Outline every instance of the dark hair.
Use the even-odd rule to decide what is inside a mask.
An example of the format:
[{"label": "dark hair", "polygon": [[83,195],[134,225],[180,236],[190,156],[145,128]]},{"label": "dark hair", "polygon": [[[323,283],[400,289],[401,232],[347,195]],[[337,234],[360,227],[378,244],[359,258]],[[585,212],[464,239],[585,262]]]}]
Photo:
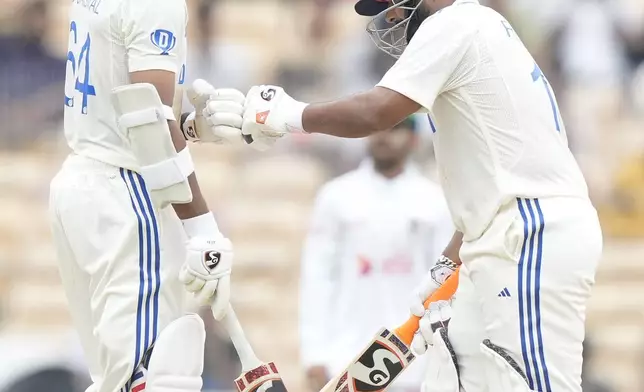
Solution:
[{"label": "dark hair", "polygon": [[416,132],[418,129],[417,122],[414,116],[410,116],[395,126],[394,127],[393,129],[397,129],[404,128],[408,129],[413,132]]}]

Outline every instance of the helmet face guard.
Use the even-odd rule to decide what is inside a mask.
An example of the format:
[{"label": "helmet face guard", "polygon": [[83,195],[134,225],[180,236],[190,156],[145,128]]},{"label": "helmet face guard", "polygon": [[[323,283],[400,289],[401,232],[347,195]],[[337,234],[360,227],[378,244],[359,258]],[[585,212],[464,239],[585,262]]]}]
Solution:
[{"label": "helmet face guard", "polygon": [[[381,7],[382,10],[371,19],[366,28],[367,32],[377,47],[381,50],[395,58],[399,58],[410,41],[422,23],[430,14],[421,7],[423,0],[394,0],[392,5],[388,7]],[[389,22],[386,16],[395,10],[402,11],[403,19]],[[360,4],[365,1],[375,1],[373,0],[361,0]]]}]

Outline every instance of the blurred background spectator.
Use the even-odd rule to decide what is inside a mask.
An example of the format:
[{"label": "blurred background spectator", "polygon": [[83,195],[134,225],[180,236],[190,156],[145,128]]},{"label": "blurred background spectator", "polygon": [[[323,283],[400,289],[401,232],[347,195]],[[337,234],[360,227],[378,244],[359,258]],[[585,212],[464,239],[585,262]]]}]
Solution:
[{"label": "blurred background spectator", "polygon": [[[641,392],[644,388],[641,365],[644,355],[644,114],[644,0],[488,0],[483,2],[503,12],[533,53],[556,90],[573,149],[587,178],[605,232],[605,252],[586,323],[595,348],[584,374],[584,389],[593,390],[588,375],[617,392]],[[68,357],[75,343],[68,343],[70,324],[58,277],[46,216],[48,184],[67,152],[62,140],[62,111],[68,37],[67,0],[0,0],[0,217],[0,364],[0,391],[12,384],[11,392],[21,392],[20,381],[16,376],[41,372],[51,392],[58,386],[69,392],[74,378],[82,391],[85,374],[82,356]],[[364,140],[342,140],[321,136],[294,137],[265,154],[242,149],[194,146],[193,151],[205,195],[236,247],[233,300],[250,339],[261,357],[277,362],[291,390],[305,390],[305,376],[299,359],[298,328],[298,285],[301,247],[315,194],[324,182],[355,167],[365,154]],[[300,100],[324,99],[374,86],[393,61],[377,51],[363,31],[367,21],[352,13],[353,0],[188,0],[191,16],[188,82],[202,76],[220,87],[236,87],[243,91],[255,83],[279,83]],[[207,389],[229,390],[240,366],[225,333],[203,312],[209,330],[204,378]],[[414,158],[427,176],[434,177],[431,136],[425,123],[421,145]],[[37,386],[27,387],[31,391],[46,390]]]},{"label": "blurred background spectator", "polygon": [[65,55],[61,53],[52,53],[46,45],[46,39],[52,28],[50,14],[51,2],[46,0],[29,0],[21,3],[14,15],[1,22],[8,29],[0,39],[0,52],[2,56],[0,63],[0,113],[4,120],[0,125],[0,133],[2,137],[2,145],[8,147],[20,147],[28,144],[46,133],[51,133],[62,120],[61,92],[65,77]]},{"label": "blurred background spectator", "polygon": [[[300,360],[305,368],[311,391],[320,391],[334,375],[339,373],[372,338],[374,325],[394,325],[408,316],[408,288],[418,284],[418,278],[432,267],[453,235],[454,229],[446,202],[439,186],[425,177],[409,159],[418,143],[416,121],[412,117],[390,130],[368,137],[368,156],[356,169],[325,184],[317,195],[300,264]],[[419,392],[427,363],[425,359],[419,359],[389,388],[391,392]]]}]

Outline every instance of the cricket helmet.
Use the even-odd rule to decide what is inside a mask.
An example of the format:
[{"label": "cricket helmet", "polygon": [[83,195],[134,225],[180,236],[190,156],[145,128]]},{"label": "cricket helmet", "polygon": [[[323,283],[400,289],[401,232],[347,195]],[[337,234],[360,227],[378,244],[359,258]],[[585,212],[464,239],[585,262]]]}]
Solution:
[{"label": "cricket helmet", "polygon": [[[429,16],[429,12],[421,6],[424,0],[359,0],[355,5],[355,10],[358,14],[373,17],[367,26],[367,32],[377,47],[381,50],[395,58],[399,58],[417,30],[425,19]],[[401,10],[403,17],[395,20],[388,19],[387,15],[397,9]]]}]

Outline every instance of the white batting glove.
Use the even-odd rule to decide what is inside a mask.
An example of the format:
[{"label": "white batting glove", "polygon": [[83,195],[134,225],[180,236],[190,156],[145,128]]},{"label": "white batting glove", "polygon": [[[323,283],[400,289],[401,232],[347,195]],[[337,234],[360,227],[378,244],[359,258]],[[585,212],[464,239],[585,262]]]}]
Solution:
[{"label": "white batting glove", "polygon": [[253,86],[248,93],[245,100],[242,130],[245,140],[249,143],[257,143],[256,148],[261,149],[268,149],[278,140],[288,134],[304,132],[302,124],[302,114],[307,104],[294,100],[281,87],[269,85]]},{"label": "white batting glove", "polygon": [[452,274],[458,267],[454,262],[445,256],[441,256],[437,262],[429,271],[419,286],[416,287],[410,303],[410,312],[418,317],[423,317],[425,310],[424,303]]},{"label": "white batting glove", "polygon": [[186,140],[195,142],[199,141],[217,144],[243,144],[241,133],[243,106],[245,97],[240,91],[233,89],[216,89],[205,80],[197,79],[192,84],[186,93],[188,98],[196,110],[191,113],[182,121],[181,128]]},{"label": "white batting glove", "polygon": [[233,256],[233,248],[230,240],[222,236],[212,239],[201,237],[194,237],[189,240],[187,247],[187,259],[181,269],[179,279],[184,284],[187,291],[195,294],[196,299],[200,305],[212,304],[213,314],[216,320],[221,320],[226,314],[230,299],[230,278]]},{"label": "white batting glove", "polygon": [[441,328],[447,329],[448,324],[452,316],[452,310],[449,302],[442,300],[431,303],[424,313],[419,322],[419,328],[416,332],[412,341],[411,346],[412,351],[417,355],[421,355],[425,354],[429,346],[433,345],[433,336],[436,331]]}]

